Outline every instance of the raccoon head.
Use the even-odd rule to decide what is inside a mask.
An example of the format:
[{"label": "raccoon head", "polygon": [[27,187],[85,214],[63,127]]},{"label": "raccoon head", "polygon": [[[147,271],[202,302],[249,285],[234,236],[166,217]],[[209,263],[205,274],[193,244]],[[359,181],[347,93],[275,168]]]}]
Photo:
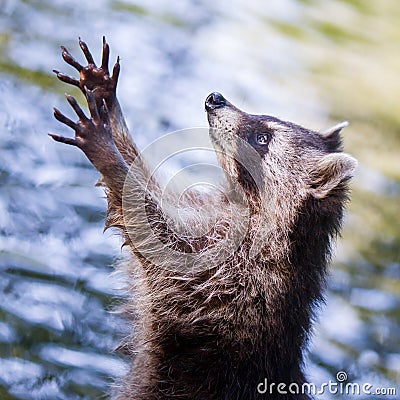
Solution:
[{"label": "raccoon head", "polygon": [[284,208],[288,213],[292,212],[307,198],[311,198],[320,204],[329,203],[335,196],[342,204],[347,192],[347,183],[353,174],[358,161],[349,155],[342,152],[341,129],[347,124],[343,123],[324,133],[319,133],[268,115],[253,115],[240,110],[218,93],[214,92],[207,97],[205,105],[208,116],[210,137],[216,151],[219,162],[225,173],[229,182],[239,184],[246,196],[255,202],[264,203],[264,206],[273,205],[280,209]]}]

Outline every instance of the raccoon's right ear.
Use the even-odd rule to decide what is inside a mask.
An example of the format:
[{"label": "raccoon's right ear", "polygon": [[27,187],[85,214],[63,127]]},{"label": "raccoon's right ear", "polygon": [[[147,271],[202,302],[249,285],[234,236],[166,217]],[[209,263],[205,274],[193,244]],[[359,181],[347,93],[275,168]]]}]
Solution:
[{"label": "raccoon's right ear", "polygon": [[356,159],[349,155],[344,153],[331,153],[322,157],[312,169],[311,174],[310,190],[312,195],[316,198],[320,199],[327,196],[337,189],[340,189],[353,175],[358,163]]}]

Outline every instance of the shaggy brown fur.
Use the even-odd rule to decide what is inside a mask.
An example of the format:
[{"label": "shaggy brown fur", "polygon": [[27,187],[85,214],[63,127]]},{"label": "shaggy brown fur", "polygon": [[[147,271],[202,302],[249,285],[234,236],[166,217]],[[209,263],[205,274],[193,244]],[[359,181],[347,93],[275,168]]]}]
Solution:
[{"label": "shaggy brown fur", "polygon": [[[125,307],[126,317],[132,320],[132,332],[122,346],[131,359],[131,368],[115,395],[116,399],[244,400],[259,399],[307,399],[307,395],[279,394],[275,388],[278,383],[304,383],[305,379],[302,369],[303,357],[316,307],[322,300],[327,264],[330,258],[332,240],[339,232],[350,179],[357,161],[341,151],[340,126],[323,134],[268,116],[252,115],[239,110],[217,93],[212,93],[206,101],[211,138],[227,180],[225,195],[187,195],[185,206],[189,211],[207,203],[213,224],[207,233],[197,234],[211,221],[188,214],[188,218],[178,220],[172,209],[177,203],[171,195],[168,206],[161,204],[161,191],[155,179],[151,177],[129,134],[115,93],[119,70],[118,60],[110,77],[108,71],[109,47],[104,40],[102,67],[96,67],[86,44],[79,41],[89,65],[83,68],[63,47],[62,58],[80,72],[80,81],[56,71],[58,78],[81,88],[87,98],[91,115],[88,119],[71,96],[67,98],[80,119],[76,124],[55,110],[55,117],[75,130],[75,139],[51,135],[55,140],[80,147],[102,175],[108,198],[107,226],[119,227],[133,255],[124,265],[129,284],[129,298]],[[273,384],[264,395],[257,391],[258,384],[266,379]]]}]

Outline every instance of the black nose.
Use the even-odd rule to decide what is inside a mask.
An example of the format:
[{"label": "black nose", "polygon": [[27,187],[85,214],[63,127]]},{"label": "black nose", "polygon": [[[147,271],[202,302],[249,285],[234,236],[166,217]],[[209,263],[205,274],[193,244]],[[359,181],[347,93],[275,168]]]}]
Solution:
[{"label": "black nose", "polygon": [[205,107],[207,111],[211,110],[225,106],[227,102],[225,98],[219,93],[217,92],[213,92],[206,98],[205,103]]}]

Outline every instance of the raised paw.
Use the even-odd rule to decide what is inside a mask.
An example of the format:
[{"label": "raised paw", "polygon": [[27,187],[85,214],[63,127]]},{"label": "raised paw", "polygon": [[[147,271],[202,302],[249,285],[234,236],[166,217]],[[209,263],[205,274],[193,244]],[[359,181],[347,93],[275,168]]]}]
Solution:
[{"label": "raised paw", "polygon": [[108,66],[110,49],[103,35],[103,46],[101,67],[97,67],[86,43],[79,38],[79,44],[88,64],[85,66],[81,65],[69,52],[64,46],[61,46],[63,60],[76,69],[79,73],[79,80],[74,78],[59,71],[53,70],[61,81],[79,87],[86,96],[86,88],[93,92],[93,95],[99,108],[102,106],[103,100],[105,100],[109,108],[112,108],[116,99],[116,90],[120,69],[119,56],[113,68],[111,77]]},{"label": "raised paw", "polygon": [[115,158],[119,158],[118,151],[115,146],[113,139],[108,109],[104,99],[102,106],[98,107],[92,91],[86,88],[86,96],[90,113],[90,118],[87,117],[74,98],[70,95],[66,95],[67,100],[75,112],[78,117],[78,121],[74,122],[59,111],[58,109],[54,108],[54,115],[57,120],[71,128],[75,131],[75,138],[65,137],[53,134],[49,134],[54,140],[60,142],[78,147],[82,150],[97,169],[101,171],[105,164],[112,162]]}]

